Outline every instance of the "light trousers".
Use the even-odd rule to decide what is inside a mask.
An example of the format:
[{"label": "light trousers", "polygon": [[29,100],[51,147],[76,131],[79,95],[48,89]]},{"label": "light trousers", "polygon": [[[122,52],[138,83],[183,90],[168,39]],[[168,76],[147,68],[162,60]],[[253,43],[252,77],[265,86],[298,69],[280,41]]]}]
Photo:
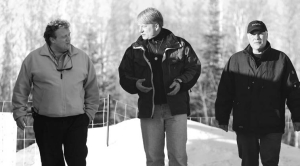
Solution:
[{"label": "light trousers", "polygon": [[165,156],[164,152],[165,140],[166,138],[167,150],[168,152],[169,166],[187,166],[187,155],[186,151],[187,135],[187,115],[183,114],[172,116],[168,104],[162,105],[155,105],[154,115],[153,118],[145,118],[141,119],[141,126],[144,148],[146,155],[147,162],[147,166],[165,166],[164,162]]}]

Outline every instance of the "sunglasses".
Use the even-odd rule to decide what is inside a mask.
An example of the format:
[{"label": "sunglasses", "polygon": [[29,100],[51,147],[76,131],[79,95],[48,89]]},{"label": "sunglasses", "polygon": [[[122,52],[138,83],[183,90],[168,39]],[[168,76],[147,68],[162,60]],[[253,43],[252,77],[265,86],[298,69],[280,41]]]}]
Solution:
[{"label": "sunglasses", "polygon": [[[64,66],[62,67],[64,68],[56,68],[57,71],[61,72],[61,80],[63,77],[63,73],[62,75],[63,72],[61,71],[70,70],[74,67],[73,66],[72,59],[70,55],[68,53],[67,55],[70,59],[70,64],[69,62]],[[71,65],[68,65],[69,64]]]}]

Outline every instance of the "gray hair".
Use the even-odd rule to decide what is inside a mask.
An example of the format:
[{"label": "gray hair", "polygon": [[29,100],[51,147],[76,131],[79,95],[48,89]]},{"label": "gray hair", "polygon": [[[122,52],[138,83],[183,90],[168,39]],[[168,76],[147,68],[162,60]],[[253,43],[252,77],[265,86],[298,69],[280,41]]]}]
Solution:
[{"label": "gray hair", "polygon": [[139,13],[138,17],[137,15],[137,20],[140,22],[147,24],[153,24],[157,23],[161,28],[163,25],[163,19],[162,15],[157,9],[153,8],[148,8]]}]

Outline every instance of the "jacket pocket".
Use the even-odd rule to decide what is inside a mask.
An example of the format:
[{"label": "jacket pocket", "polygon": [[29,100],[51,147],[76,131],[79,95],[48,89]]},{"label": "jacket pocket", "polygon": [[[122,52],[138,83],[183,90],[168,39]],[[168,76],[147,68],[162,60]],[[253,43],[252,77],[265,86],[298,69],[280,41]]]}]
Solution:
[{"label": "jacket pocket", "polygon": [[90,122],[90,119],[88,115],[86,114],[88,113],[84,113],[83,115],[82,113],[83,118],[85,118],[86,126],[89,126]]},{"label": "jacket pocket", "polygon": [[260,119],[260,123],[258,124],[262,127],[276,127],[280,126],[281,122],[280,124],[280,118],[279,118],[276,116],[268,115],[264,115],[266,116],[262,116]]},{"label": "jacket pocket", "polygon": [[234,103],[233,110],[233,124],[234,128],[242,130],[245,129],[249,128],[250,122],[250,118],[249,109],[251,108],[250,104],[249,104],[246,102],[235,101]]},{"label": "jacket pocket", "polygon": [[134,73],[136,78],[141,79],[146,79],[142,84],[143,86],[148,87],[152,87],[151,80],[151,72],[150,67],[144,59],[143,59],[138,58],[134,59]]},{"label": "jacket pocket", "polygon": [[[279,109],[274,107],[274,106],[269,105],[268,108],[262,109],[259,118],[259,125],[262,127],[277,127],[281,125],[281,117],[280,111]],[[283,116],[285,115],[281,115]],[[282,117],[283,118],[285,117]]]},{"label": "jacket pocket", "polygon": [[36,96],[33,97],[33,101],[34,99],[33,103],[37,105],[35,105],[33,106],[37,109],[37,113],[39,113],[39,111],[43,102],[44,94],[44,90],[41,90],[41,93],[36,93]]},{"label": "jacket pocket", "polygon": [[179,76],[183,73],[184,66],[184,62],[181,60],[177,59],[175,60],[171,60],[168,67],[169,69],[169,74],[171,78],[170,78],[173,82],[173,79]]}]

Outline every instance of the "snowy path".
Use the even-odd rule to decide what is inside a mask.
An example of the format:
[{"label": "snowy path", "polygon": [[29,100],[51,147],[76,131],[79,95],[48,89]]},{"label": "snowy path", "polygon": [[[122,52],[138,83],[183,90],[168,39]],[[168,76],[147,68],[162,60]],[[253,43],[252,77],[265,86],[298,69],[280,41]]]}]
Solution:
[{"label": "snowy path", "polygon": [[[132,119],[110,127],[110,140],[108,148],[106,145],[106,128],[97,128],[89,130],[88,143],[89,153],[87,159],[87,166],[145,166],[145,157],[143,147],[139,121],[138,119]],[[192,121],[188,121],[188,140],[187,149],[189,166],[236,166],[240,165],[240,160],[238,157],[235,136],[233,132],[226,133],[221,130],[214,128]],[[280,162],[279,166],[300,166],[300,149],[298,149],[282,144],[282,148]],[[29,157],[31,160],[26,160],[27,164],[25,165],[40,166],[38,151],[36,157]],[[26,149],[28,151],[33,151],[34,145]],[[18,158],[21,158],[22,150],[18,154]]]}]

